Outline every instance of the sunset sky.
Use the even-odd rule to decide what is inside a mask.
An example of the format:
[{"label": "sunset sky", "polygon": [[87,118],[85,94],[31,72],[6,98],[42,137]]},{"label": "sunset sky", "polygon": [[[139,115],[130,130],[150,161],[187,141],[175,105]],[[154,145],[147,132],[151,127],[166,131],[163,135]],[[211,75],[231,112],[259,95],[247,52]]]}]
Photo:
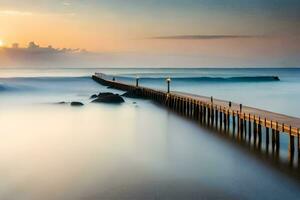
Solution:
[{"label": "sunset sky", "polygon": [[[100,54],[118,56],[119,61],[111,64],[128,66],[137,65],[174,66],[240,66],[277,66],[300,67],[300,0],[175,0],[42,0],[0,0],[0,45],[9,47],[13,43],[19,43],[21,47],[25,47],[32,40],[42,46],[51,45],[58,48],[75,48],[86,49]],[[111,63],[106,60],[106,64]]]}]

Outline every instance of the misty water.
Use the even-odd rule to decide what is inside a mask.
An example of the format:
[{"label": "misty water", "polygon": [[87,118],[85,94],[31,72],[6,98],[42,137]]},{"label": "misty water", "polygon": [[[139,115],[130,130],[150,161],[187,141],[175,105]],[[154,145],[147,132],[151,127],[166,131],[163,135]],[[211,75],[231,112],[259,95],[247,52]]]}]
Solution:
[{"label": "misty water", "polygon": [[[201,126],[197,123],[186,119],[148,100],[126,98],[123,105],[90,104],[89,96],[97,92],[112,91],[122,95],[121,91],[108,89],[92,81],[90,77],[94,72],[103,72],[122,80],[134,84],[136,73],[141,79],[139,84],[164,90],[166,86],[164,78],[172,76],[171,90],[189,92],[229,100],[298,117],[300,110],[299,106],[300,70],[294,69],[156,69],[0,69],[0,91],[0,150],[0,199],[9,200],[73,200],[120,199],[281,199],[297,199],[300,194],[300,185],[296,178],[244,146],[224,137],[217,132]],[[61,101],[80,101],[86,104],[83,108],[54,104]],[[279,76],[280,81],[270,81],[258,77]],[[286,138],[282,137],[282,156],[286,155]],[[253,77],[253,80],[242,80],[246,77]],[[240,77],[232,82],[231,77]]]}]

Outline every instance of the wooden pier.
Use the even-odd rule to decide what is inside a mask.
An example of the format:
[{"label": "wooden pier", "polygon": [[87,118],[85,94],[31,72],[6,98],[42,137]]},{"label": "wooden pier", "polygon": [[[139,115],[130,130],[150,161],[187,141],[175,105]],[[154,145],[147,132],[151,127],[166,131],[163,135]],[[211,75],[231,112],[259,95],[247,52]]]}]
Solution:
[{"label": "wooden pier", "polygon": [[[293,164],[295,151],[297,149],[299,164],[300,158],[300,119],[281,114],[246,106],[239,104],[203,96],[179,92],[167,92],[139,86],[137,78],[136,85],[126,84],[105,78],[104,74],[97,73],[91,77],[100,84],[124,91],[130,91],[136,95],[141,97],[150,99],[164,105],[170,109],[184,116],[198,121],[202,124],[212,127],[224,132],[232,131],[239,139],[253,143],[255,147],[261,149],[263,140],[265,142],[265,146],[267,153],[270,149],[275,153],[279,154],[280,144],[280,134],[287,134],[289,138],[288,150],[290,163]],[[298,143],[294,143],[296,139]]]}]

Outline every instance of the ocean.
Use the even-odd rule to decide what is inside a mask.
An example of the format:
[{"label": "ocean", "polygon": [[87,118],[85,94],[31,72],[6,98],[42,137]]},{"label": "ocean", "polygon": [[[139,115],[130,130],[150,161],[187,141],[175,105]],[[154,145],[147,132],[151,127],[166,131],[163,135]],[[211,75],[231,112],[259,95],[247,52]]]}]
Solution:
[{"label": "ocean", "polygon": [[[216,132],[184,118],[148,100],[125,98],[125,103],[121,105],[91,104],[89,97],[93,94],[109,91],[121,94],[121,91],[109,89],[94,82],[90,76],[96,72],[105,73],[110,78],[134,84],[138,75],[140,85],[166,91],[166,78],[171,77],[171,90],[203,95],[235,102],[293,116],[300,117],[300,109],[298,105],[300,101],[300,69],[271,68],[265,69],[254,68],[248,69],[212,69],[208,68],[190,69],[178,69],[168,68],[154,69],[146,68],[116,69],[105,68],[73,69],[68,68],[54,69],[0,69],[0,179],[0,199],[17,200],[43,200],[150,199],[296,199],[300,196],[300,183],[288,170],[284,170],[259,153],[251,151],[243,145],[221,136]],[[282,137],[280,156],[284,163],[287,156],[287,137]],[[86,105],[80,108],[56,103],[61,102],[79,101]]]}]

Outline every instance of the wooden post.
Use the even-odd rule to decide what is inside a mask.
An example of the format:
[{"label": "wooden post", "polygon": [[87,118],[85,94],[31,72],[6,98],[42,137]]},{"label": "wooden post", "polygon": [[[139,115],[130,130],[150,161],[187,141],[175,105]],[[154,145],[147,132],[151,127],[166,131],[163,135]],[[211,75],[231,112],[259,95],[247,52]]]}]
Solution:
[{"label": "wooden post", "polygon": [[207,108],[205,102],[204,105],[204,112],[203,121],[205,125],[207,122],[207,116],[206,118],[207,114]]},{"label": "wooden post", "polygon": [[177,99],[177,103],[176,101],[177,106],[176,110],[179,114],[180,112],[180,98],[179,97],[175,98]]},{"label": "wooden post", "polygon": [[203,108],[203,116],[202,123],[205,124],[206,122],[206,104],[204,103],[202,104]]},{"label": "wooden post", "polygon": [[201,107],[201,103],[202,102],[198,101],[199,112],[198,121],[202,122],[201,121],[201,113],[202,115],[201,111],[202,113]]},{"label": "wooden post", "polygon": [[181,113],[184,117],[185,113],[185,100],[183,97],[181,100],[181,106],[182,108]]},{"label": "wooden post", "polygon": [[196,119],[196,111],[197,113],[196,108],[197,110],[195,100],[192,100],[192,105],[193,103],[192,108],[193,108],[192,113],[192,118],[195,119]]},{"label": "wooden post", "polygon": [[178,99],[178,113],[181,114],[182,108],[182,101],[180,96]]},{"label": "wooden post", "polygon": [[235,135],[235,131],[236,121],[235,117],[236,118],[233,110],[232,118],[232,122],[233,132],[233,136]]},{"label": "wooden post", "polygon": [[243,116],[241,112],[240,119],[240,124],[241,130],[240,137],[243,141],[243,137],[244,127],[243,120],[242,116]]},{"label": "wooden post", "polygon": [[240,131],[240,122],[239,111],[237,111],[237,124],[238,122],[237,129],[237,134],[239,137]]},{"label": "wooden post", "polygon": [[[297,134],[298,132],[297,137],[297,139],[298,143],[297,141],[298,150],[297,148],[298,154],[298,163],[300,163],[300,130],[298,127]],[[300,168],[299,164],[298,167]]]},{"label": "wooden post", "polygon": [[214,125],[213,124],[213,111],[212,106],[213,105],[209,104],[210,116],[210,126]]},{"label": "wooden post", "polygon": [[210,125],[213,126],[214,122],[214,113],[213,104],[214,100],[213,102],[213,98],[211,95],[211,103],[209,107],[210,109],[210,116],[211,114],[210,119],[211,117],[210,121],[211,121]]},{"label": "wooden post", "polygon": [[253,128],[254,132],[254,146],[256,146],[257,140],[257,128],[256,117],[254,116]]},{"label": "wooden post", "polygon": [[184,97],[182,97],[182,109],[181,113],[184,117],[185,116],[186,108],[186,101]]},{"label": "wooden post", "polygon": [[200,123],[204,122],[202,121],[203,119],[203,109],[202,102],[200,102]]},{"label": "wooden post", "polygon": [[251,114],[249,113],[248,129],[248,132],[249,144],[251,144],[252,131],[251,128],[252,123],[251,122]]},{"label": "wooden post", "polygon": [[211,113],[210,106],[211,105],[207,104],[207,124],[209,127],[211,119]]},{"label": "wooden post", "polygon": [[211,115],[210,104],[208,103],[206,104],[207,112],[207,120],[206,118],[207,122],[207,125],[210,125],[211,121]]},{"label": "wooden post", "polygon": [[226,108],[225,107],[224,116],[224,129],[226,132],[228,128],[227,125],[227,119],[228,121],[227,116]]},{"label": "wooden post", "polygon": [[289,130],[289,160],[291,165],[293,165],[294,157],[294,136],[292,134],[292,128],[290,125]]},{"label": "wooden post", "polygon": [[276,141],[275,134],[275,130],[273,128],[273,123],[271,120],[272,137],[272,152],[274,152],[275,148],[275,139]]},{"label": "wooden post", "polygon": [[195,105],[194,107],[195,103],[194,105],[194,101],[195,100],[191,99],[191,118],[194,119]]},{"label": "wooden post", "polygon": [[195,105],[194,109],[195,113],[194,114],[194,118],[197,122],[199,118],[199,109],[198,102],[196,99],[194,102],[194,107]]},{"label": "wooden post", "polygon": [[193,110],[192,105],[192,100],[190,99],[188,99],[189,103],[189,110],[188,117],[191,118],[192,118],[192,108]]},{"label": "wooden post", "polygon": [[207,108],[205,103],[203,106],[204,109],[203,122],[205,125],[207,121],[206,120],[206,114]]},{"label": "wooden post", "polygon": [[214,126],[214,119],[215,121],[214,116],[215,111],[212,103],[211,108],[211,118],[212,116],[211,122],[211,126]]},{"label": "wooden post", "polygon": [[[172,102],[171,105],[172,110],[175,110],[175,104],[176,106],[175,101],[176,101],[175,96],[172,95],[171,98]],[[153,95],[155,96],[154,99],[156,99],[156,93]]]},{"label": "wooden post", "polygon": [[196,110],[195,101],[194,99],[191,100],[192,104],[192,110],[191,111],[192,119],[195,119],[195,114]]},{"label": "wooden post", "polygon": [[191,118],[192,118],[192,100],[191,99],[187,100],[189,101],[189,110],[188,117]]},{"label": "wooden post", "polygon": [[220,105],[220,113],[219,111],[220,117],[220,129],[222,132],[223,126],[223,115],[222,108]]},{"label": "wooden post", "polygon": [[267,121],[265,117],[265,121],[266,133],[266,149],[267,153],[269,149],[269,128],[267,126]]},{"label": "wooden post", "polygon": [[276,152],[279,153],[280,149],[280,135],[278,126],[278,122],[276,122]]},{"label": "wooden post", "polygon": [[[177,98],[175,95],[173,98],[173,109],[176,113],[177,107],[177,103],[176,105],[177,99]],[[157,94],[155,94],[155,99],[157,99]]]},{"label": "wooden post", "polygon": [[189,109],[189,103],[188,98],[184,99],[187,101],[185,101],[186,107],[185,112],[185,116],[188,117]]},{"label": "wooden post", "polygon": [[185,116],[188,117],[189,109],[189,102],[187,97],[186,100],[186,105]]},{"label": "wooden post", "polygon": [[216,106],[215,111],[215,117],[216,115],[215,123],[217,129],[218,127],[218,120],[219,112],[218,114],[218,109]]},{"label": "wooden post", "polygon": [[193,104],[192,99],[189,99],[189,118],[192,118],[193,106]]},{"label": "wooden post", "polygon": [[227,121],[228,133],[230,130],[230,112],[228,108],[227,113]]},{"label": "wooden post", "polygon": [[261,123],[261,119],[259,116],[258,129],[258,147],[261,148],[262,138],[262,134]]},{"label": "wooden post", "polygon": [[243,120],[244,134],[245,141],[247,138],[247,128],[246,117],[246,113],[244,113]]},{"label": "wooden post", "polygon": [[195,100],[194,101],[194,119],[197,120],[198,120],[199,112],[198,102]]},{"label": "wooden post", "polygon": [[182,105],[183,110],[182,111],[182,115],[185,116],[186,114],[186,100],[184,97],[182,100],[183,107]]}]

